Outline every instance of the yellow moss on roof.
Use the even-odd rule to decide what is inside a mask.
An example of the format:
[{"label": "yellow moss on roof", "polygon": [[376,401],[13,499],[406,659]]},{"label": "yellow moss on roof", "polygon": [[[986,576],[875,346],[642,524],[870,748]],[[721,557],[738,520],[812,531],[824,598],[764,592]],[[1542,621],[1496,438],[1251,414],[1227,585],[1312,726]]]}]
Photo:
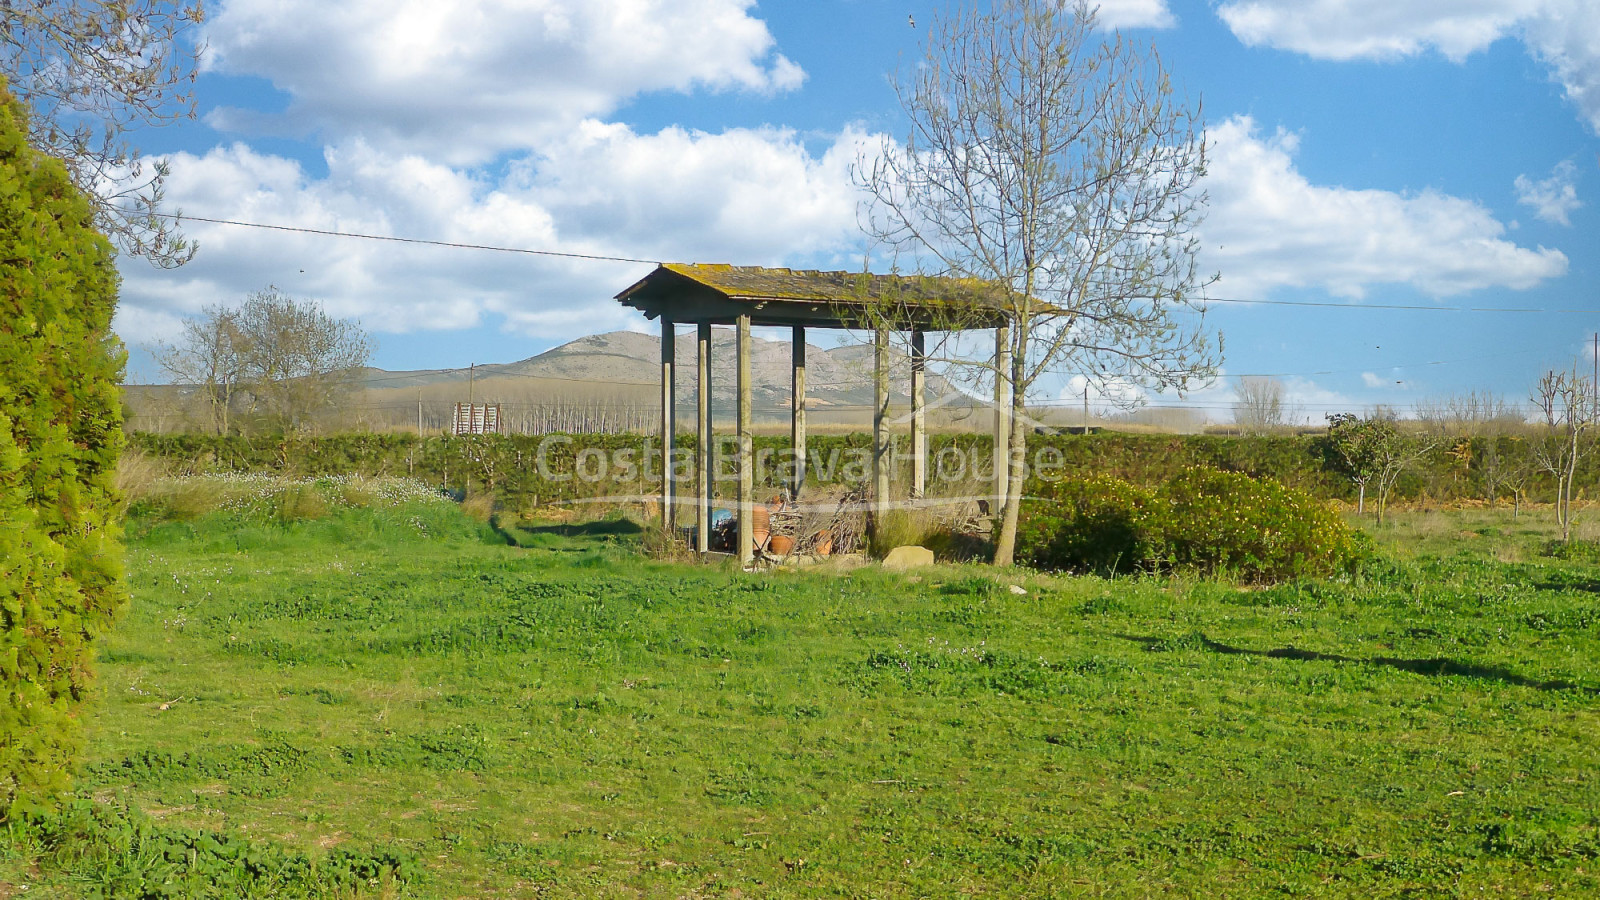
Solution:
[{"label": "yellow moss on roof", "polygon": [[920,306],[964,305],[973,304],[990,291],[984,282],[974,279],[960,279],[923,276],[878,275],[839,271],[798,270],[722,264],[698,264],[666,263],[663,268],[712,288],[731,297],[798,301],[851,302],[893,300]]}]

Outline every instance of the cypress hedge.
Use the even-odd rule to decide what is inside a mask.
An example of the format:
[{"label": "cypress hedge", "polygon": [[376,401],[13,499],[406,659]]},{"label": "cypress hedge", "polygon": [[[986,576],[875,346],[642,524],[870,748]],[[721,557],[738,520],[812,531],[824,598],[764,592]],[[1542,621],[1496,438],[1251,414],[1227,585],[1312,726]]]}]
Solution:
[{"label": "cypress hedge", "polygon": [[107,628],[126,599],[121,578],[120,526],[114,487],[116,461],[123,443],[119,388],[125,356],[110,330],[118,283],[111,244],[95,230],[91,208],[62,165],[28,146],[26,112],[0,81],[0,627],[0,684],[0,817],[50,808],[68,788],[71,766],[83,743],[79,714],[90,682],[94,639]]}]

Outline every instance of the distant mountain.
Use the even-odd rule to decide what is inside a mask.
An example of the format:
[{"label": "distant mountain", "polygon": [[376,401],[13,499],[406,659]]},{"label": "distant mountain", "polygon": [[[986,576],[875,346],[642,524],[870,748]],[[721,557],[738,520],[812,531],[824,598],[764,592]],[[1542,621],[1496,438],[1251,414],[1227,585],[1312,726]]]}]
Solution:
[{"label": "distant mountain", "polygon": [[[518,432],[557,430],[647,430],[655,428],[659,414],[660,342],[655,335],[621,331],[581,338],[519,362],[477,365],[471,369],[386,370],[367,367],[337,414],[341,422],[324,427],[389,429],[421,426],[425,432],[446,428],[456,402],[500,403],[507,427]],[[807,345],[807,389],[809,421],[819,426],[861,427],[870,423],[873,400],[871,346],[849,345],[828,349]],[[789,418],[791,398],[791,343],[752,337],[752,418],[770,427]],[[136,428],[160,431],[204,427],[205,414],[191,387],[177,385],[129,386],[123,391]],[[713,411],[719,428],[729,425],[735,409],[736,337],[730,329],[714,329],[712,352]],[[696,337],[685,332],[677,337],[675,390],[680,427],[693,429],[697,389]],[[973,402],[931,372],[926,382],[930,407],[944,407],[939,419],[952,424],[970,419]],[[910,367],[908,357],[891,347],[890,402],[897,414],[909,408]]]},{"label": "distant mountain", "polygon": [[[519,362],[477,366],[472,375],[474,400],[494,402],[501,393],[527,403],[540,394],[554,400],[564,395],[592,397],[598,392],[616,396],[652,400],[657,396],[660,374],[660,342],[658,337],[625,330],[581,338]],[[851,345],[827,349],[807,344],[807,394],[811,410],[833,408],[869,411],[873,400],[871,346]],[[791,343],[752,337],[752,400],[758,418],[770,418],[788,412],[791,392]],[[411,392],[426,386],[430,395],[451,387],[465,401],[469,373],[462,370],[385,371],[374,369],[368,370],[365,385],[372,392]],[[734,409],[737,359],[735,336],[730,329],[713,330],[711,379],[714,408],[720,413]],[[697,338],[691,333],[677,335],[675,394],[682,410],[694,403],[697,393]],[[909,405],[910,368],[907,356],[891,347],[891,403],[896,406]],[[929,373],[927,390],[930,400],[953,391],[942,378]]]}]

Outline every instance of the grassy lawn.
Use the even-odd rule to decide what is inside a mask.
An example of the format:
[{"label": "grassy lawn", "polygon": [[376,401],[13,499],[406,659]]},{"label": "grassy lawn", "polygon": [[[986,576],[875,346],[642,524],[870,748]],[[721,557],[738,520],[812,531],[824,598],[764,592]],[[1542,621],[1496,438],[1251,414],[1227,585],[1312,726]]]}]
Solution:
[{"label": "grassy lawn", "polygon": [[[295,525],[243,524],[224,515],[134,528],[129,563],[134,602],[120,629],[106,640],[82,788],[104,808],[128,807],[169,833],[210,832],[317,862],[339,852],[409,860],[398,883],[387,873],[313,893],[432,897],[1467,896],[1600,896],[1600,556],[1545,557],[1543,520],[1500,513],[1412,514],[1376,532],[1383,556],[1358,578],[1251,589],[1193,580],[1055,578],[943,567],[906,578],[869,568],[743,575],[723,568],[642,562],[627,523],[488,529],[438,505],[350,511]],[[0,850],[0,895],[81,896],[120,890],[93,862],[15,832]],[[193,878],[177,894],[216,890]]]}]

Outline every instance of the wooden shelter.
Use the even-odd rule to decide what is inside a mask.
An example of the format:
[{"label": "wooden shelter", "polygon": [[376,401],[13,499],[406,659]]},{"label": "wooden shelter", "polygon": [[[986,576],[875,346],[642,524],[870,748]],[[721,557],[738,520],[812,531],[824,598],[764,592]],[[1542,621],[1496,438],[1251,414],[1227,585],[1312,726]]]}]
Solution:
[{"label": "wooden shelter", "polygon": [[[1008,332],[1006,315],[985,284],[973,280],[707,264],[663,264],[616,296],[617,301],[661,322],[661,506],[670,524],[679,495],[672,467],[677,417],[674,401],[676,326],[689,323],[697,326],[698,431],[695,497],[697,545],[703,552],[709,545],[714,486],[712,475],[711,338],[713,324],[736,327],[737,508],[739,556],[748,562],[754,554],[751,511],[754,501],[751,362],[751,327],[787,326],[792,329],[792,440],[796,463],[792,494],[798,498],[806,475],[806,328],[864,329],[874,331],[874,408],[871,523],[877,523],[887,506],[890,480],[887,462],[888,340],[890,327],[910,331],[911,367],[912,496],[920,499],[926,483],[924,332],[995,328],[997,372],[1006,371]],[[997,495],[1004,491],[1005,448],[1008,434],[1006,379],[996,378],[994,475]]]}]

